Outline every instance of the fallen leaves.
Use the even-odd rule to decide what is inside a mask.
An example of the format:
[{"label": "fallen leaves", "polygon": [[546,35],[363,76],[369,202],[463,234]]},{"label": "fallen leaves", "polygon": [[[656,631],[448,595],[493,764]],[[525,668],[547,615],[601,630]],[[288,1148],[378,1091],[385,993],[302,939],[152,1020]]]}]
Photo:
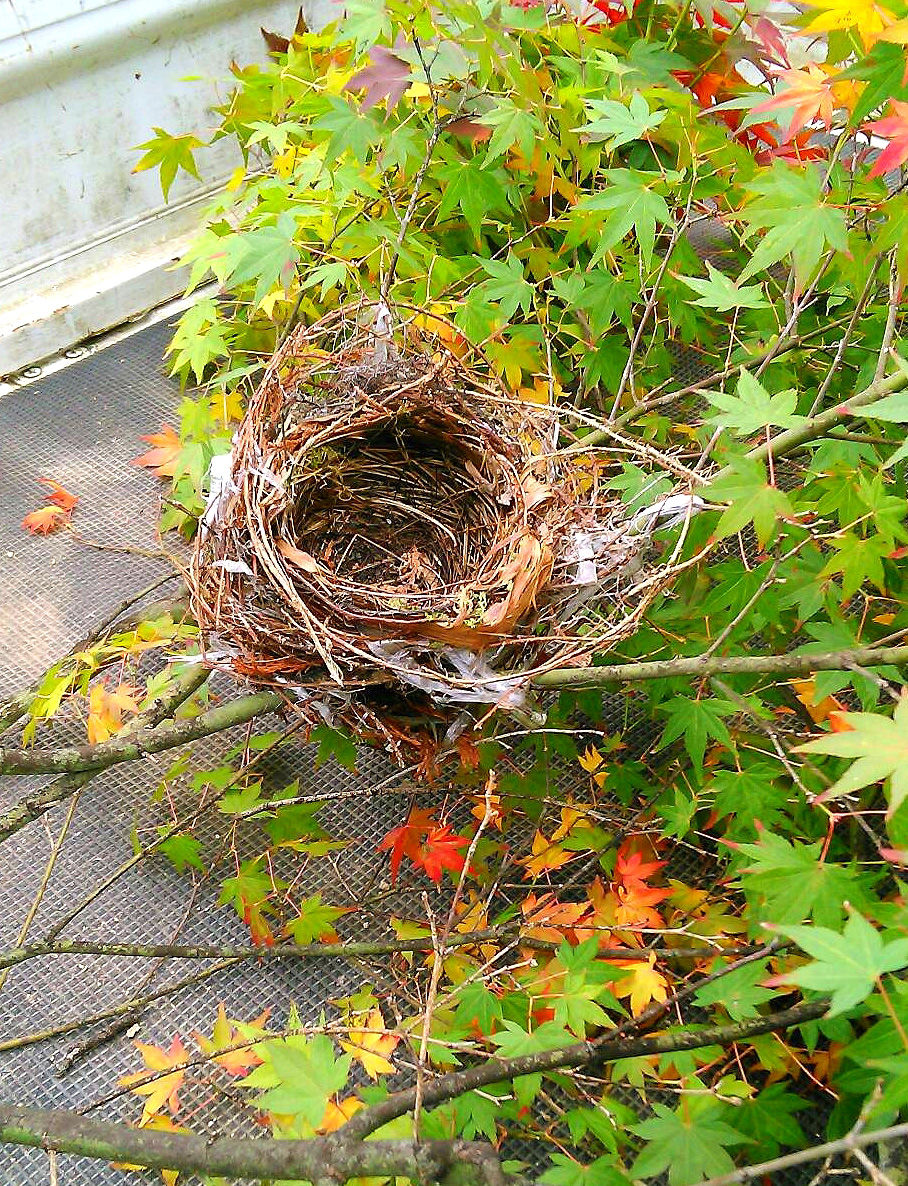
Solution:
[{"label": "fallen leaves", "polygon": [[49,487],[49,493],[45,494],[46,505],[25,515],[22,521],[22,527],[33,534],[48,535],[58,530],[70,521],[73,508],[77,505],[79,499],[54,479],[46,478],[39,478],[40,483]]}]

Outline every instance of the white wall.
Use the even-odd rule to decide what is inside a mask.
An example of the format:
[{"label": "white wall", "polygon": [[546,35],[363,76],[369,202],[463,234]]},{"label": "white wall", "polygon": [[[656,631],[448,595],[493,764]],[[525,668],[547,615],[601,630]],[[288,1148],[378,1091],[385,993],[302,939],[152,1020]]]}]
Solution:
[{"label": "white wall", "polygon": [[[295,24],[298,0],[0,0],[0,375],[8,373],[136,315],[183,290],[184,276],[168,268],[198,227],[201,208],[235,168],[239,157],[227,139],[199,156],[203,182],[181,174],[173,184],[168,205],[163,203],[156,170],[134,174],[135,146],[150,138],[155,124],[174,134],[204,132],[215,125],[209,108],[229,93],[231,59],[244,63],[265,58],[259,25],[288,34]],[[334,0],[305,5],[310,20],[323,19]]]}]

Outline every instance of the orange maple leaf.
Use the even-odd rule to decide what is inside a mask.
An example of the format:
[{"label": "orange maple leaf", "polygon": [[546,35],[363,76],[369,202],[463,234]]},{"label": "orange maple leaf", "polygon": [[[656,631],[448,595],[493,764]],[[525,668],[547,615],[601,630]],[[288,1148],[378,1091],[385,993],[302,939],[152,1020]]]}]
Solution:
[{"label": "orange maple leaf", "polygon": [[578,929],[590,911],[589,901],[561,903],[553,893],[546,893],[538,898],[533,892],[524,899],[521,907],[527,929],[524,933],[529,937],[560,942],[563,938],[580,940],[590,935],[581,935]]},{"label": "orange maple leaf", "polygon": [[177,473],[178,459],[182,446],[178,435],[174,429],[168,425],[163,425],[160,432],[143,435],[139,438],[152,446],[147,452],[131,461],[133,465],[153,469],[158,477],[174,477]]},{"label": "orange maple leaf", "polygon": [[870,169],[869,177],[876,177],[896,169],[908,159],[908,103],[892,99],[889,105],[893,113],[883,119],[871,122],[866,126],[869,131],[889,140],[887,146],[882,150]]},{"label": "orange maple leaf", "polygon": [[51,534],[70,521],[70,512],[54,505],[46,505],[37,510],[27,513],[22,522],[22,527],[33,534]]},{"label": "orange maple leaf", "polygon": [[104,680],[92,685],[89,695],[89,712],[86,724],[89,742],[95,744],[106,741],[122,728],[124,713],[136,713],[140,709],[136,699],[137,689],[128,684],[120,684],[111,691],[107,690]]},{"label": "orange maple leaf", "polygon": [[[119,1078],[119,1085],[127,1087],[135,1094],[146,1097],[141,1122],[143,1126],[148,1124],[152,1117],[168,1109],[172,1115],[177,1116],[179,1109],[178,1093],[183,1081],[185,1069],[176,1070],[169,1074],[159,1075],[172,1067],[179,1067],[188,1061],[188,1054],[178,1035],[173,1038],[170,1048],[166,1050],[156,1045],[138,1042],[134,1043],[143,1059],[145,1070]],[[150,1079],[149,1072],[156,1076]]]},{"label": "orange maple leaf", "polygon": [[70,513],[80,499],[68,491],[54,479],[46,478],[39,478],[40,483],[50,488],[50,493],[45,495],[46,501]]},{"label": "orange maple leaf", "polygon": [[575,854],[567,851],[557,843],[545,837],[543,833],[537,830],[532,841],[531,855],[519,861],[525,868],[525,878],[535,878],[547,871],[552,871],[561,867],[571,860]]},{"label": "orange maple leaf", "polygon": [[809,64],[803,69],[790,69],[780,71],[778,76],[787,87],[753,108],[754,114],[786,108],[794,108],[792,118],[784,137],[784,142],[788,141],[811,120],[820,119],[827,130],[830,128],[835,110],[838,105],[832,90],[832,80],[822,68],[814,64]]},{"label": "orange maple leaf", "polygon": [[395,1067],[388,1057],[398,1045],[400,1039],[397,1035],[387,1033],[384,1020],[380,1010],[377,1006],[360,1021],[363,1028],[350,1029],[348,1032],[349,1042],[339,1042],[340,1046],[360,1063],[370,1078],[377,1079],[379,1074],[390,1074],[395,1071]]},{"label": "orange maple leaf", "polygon": [[423,869],[433,882],[440,883],[445,868],[458,874],[463,868],[466,856],[461,850],[469,847],[470,841],[468,837],[454,833],[448,824],[430,829],[412,859],[416,866]]},{"label": "orange maple leaf", "polygon": [[331,1099],[327,1103],[324,1117],[317,1131],[324,1134],[335,1132],[339,1129],[359,1110],[364,1106],[363,1102],[354,1095],[338,1101]]},{"label": "orange maple leaf", "polygon": [[813,722],[817,724],[829,719],[837,712],[847,712],[846,706],[834,696],[828,696],[818,701],[816,697],[815,679],[812,677],[804,680],[792,680],[791,685],[799,702],[804,706]]}]

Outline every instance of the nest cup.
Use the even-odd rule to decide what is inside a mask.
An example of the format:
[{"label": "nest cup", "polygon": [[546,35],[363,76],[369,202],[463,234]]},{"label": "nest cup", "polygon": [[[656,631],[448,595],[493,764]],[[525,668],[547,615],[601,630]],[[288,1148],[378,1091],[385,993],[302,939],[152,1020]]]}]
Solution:
[{"label": "nest cup", "polygon": [[[587,454],[558,449],[558,410],[512,399],[482,370],[412,331],[399,330],[400,352],[380,328],[388,311],[371,309],[364,328],[362,310],[341,310],[311,328],[299,327],[275,354],[238,430],[230,456],[212,463],[211,489],[189,576],[204,645],[253,682],[290,685],[311,702],[331,691],[346,704],[384,685],[428,694],[435,707],[466,702],[517,703],[532,670],[587,658],[601,643],[602,614],[594,631],[588,618],[593,593],[600,597],[612,572],[612,599],[626,606],[635,584],[621,578],[640,544],[602,479],[602,462]],[[647,595],[609,626],[611,641],[627,635]]]}]

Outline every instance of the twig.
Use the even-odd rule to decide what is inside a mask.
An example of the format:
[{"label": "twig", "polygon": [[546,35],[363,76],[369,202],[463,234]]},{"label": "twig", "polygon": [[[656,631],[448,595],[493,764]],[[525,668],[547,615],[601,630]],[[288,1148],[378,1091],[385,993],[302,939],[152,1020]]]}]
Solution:
[{"label": "twig", "polygon": [[756,1165],[741,1168],[725,1175],[700,1182],[696,1186],[734,1186],[739,1183],[746,1183],[770,1174],[827,1157],[855,1151],[871,1144],[888,1142],[908,1136],[908,1122],[869,1132],[851,1133],[837,1140],[794,1152]]}]

